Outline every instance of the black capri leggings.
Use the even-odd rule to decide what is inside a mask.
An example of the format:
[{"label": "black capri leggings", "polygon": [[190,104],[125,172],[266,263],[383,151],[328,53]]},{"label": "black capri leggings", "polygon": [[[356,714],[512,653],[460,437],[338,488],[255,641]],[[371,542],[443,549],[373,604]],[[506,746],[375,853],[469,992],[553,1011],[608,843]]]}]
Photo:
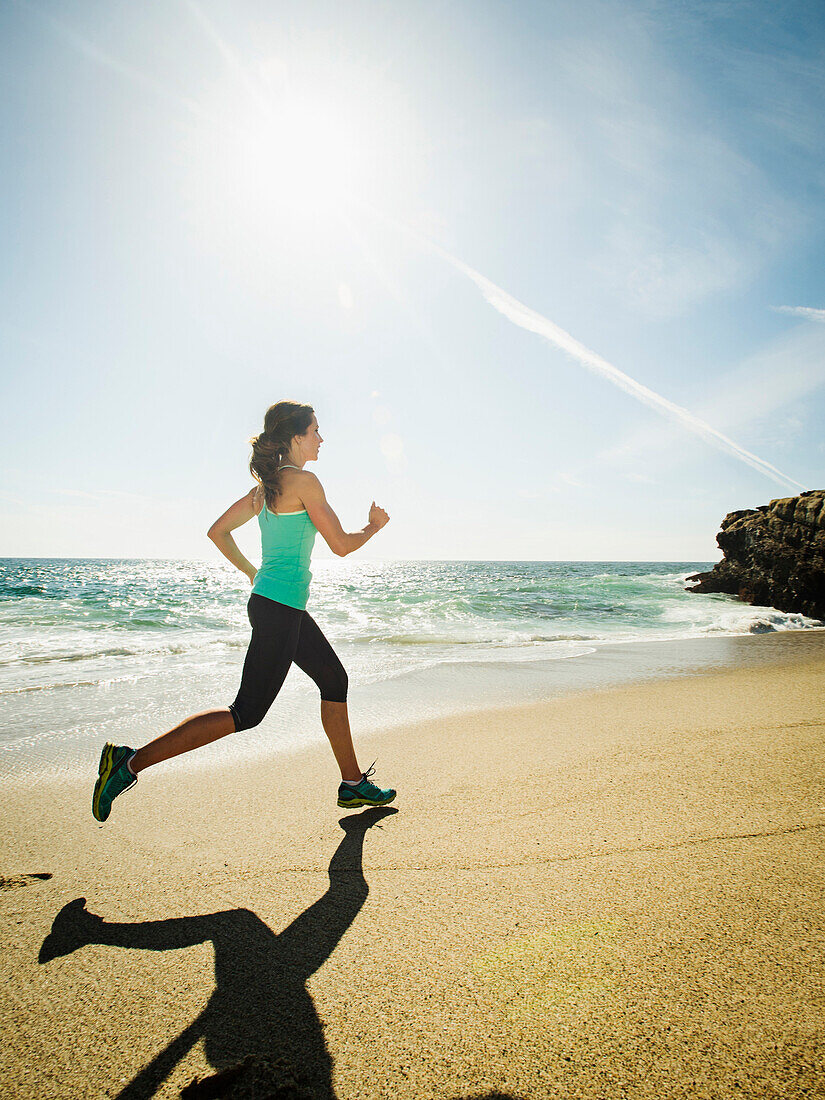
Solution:
[{"label": "black capri leggings", "polygon": [[254,727],[262,721],[279,691],[293,662],[318,685],[322,700],[346,702],[348,679],[346,671],[325,636],[309,613],[253,593],[248,602],[248,615],[253,631],[244,664],[241,683],[236,699],[229,707],[237,731]]}]

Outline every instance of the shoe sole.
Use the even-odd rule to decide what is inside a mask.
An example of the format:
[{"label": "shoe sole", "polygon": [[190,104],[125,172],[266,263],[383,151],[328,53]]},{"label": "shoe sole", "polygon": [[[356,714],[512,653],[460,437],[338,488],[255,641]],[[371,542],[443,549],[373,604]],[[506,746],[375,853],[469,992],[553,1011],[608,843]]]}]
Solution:
[{"label": "shoe sole", "polygon": [[115,746],[107,742],[102,751],[99,766],[99,776],[96,782],[93,796],[92,807],[93,816],[97,820],[102,822],[107,819],[100,816],[100,809],[99,802],[103,789],[111,774],[113,769],[113,759]]},{"label": "shoe sole", "polygon": [[338,806],[344,808],[357,808],[365,806],[373,807],[387,805],[395,799],[396,795],[395,792],[390,798],[383,800],[371,800],[358,798],[347,800],[338,799]]}]

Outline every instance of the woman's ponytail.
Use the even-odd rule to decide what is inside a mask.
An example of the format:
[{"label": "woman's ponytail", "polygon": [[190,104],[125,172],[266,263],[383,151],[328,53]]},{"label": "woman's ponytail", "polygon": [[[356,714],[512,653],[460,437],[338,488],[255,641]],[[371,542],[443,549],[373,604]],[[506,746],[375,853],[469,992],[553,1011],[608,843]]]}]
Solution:
[{"label": "woman's ponytail", "polygon": [[272,405],[266,412],[263,432],[251,439],[252,453],[249,468],[253,476],[263,488],[266,505],[273,511],[280,488],[281,478],[280,467],[289,450],[294,436],[305,434],[312,423],[314,411],[310,406],[287,400]]}]

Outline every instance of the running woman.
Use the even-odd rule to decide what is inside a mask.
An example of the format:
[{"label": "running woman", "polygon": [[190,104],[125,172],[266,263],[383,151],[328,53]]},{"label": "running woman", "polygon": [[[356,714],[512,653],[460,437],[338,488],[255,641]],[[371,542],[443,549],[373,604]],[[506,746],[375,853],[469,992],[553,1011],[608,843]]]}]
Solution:
[{"label": "running woman", "polygon": [[[165,760],[260,723],[274,701],[293,662],[314,680],[320,691],[322,724],[341,772],[338,800],[339,807],[384,806],[396,797],[395,789],[381,789],[370,781],[375,764],[364,773],[359,769],[349,726],[347,704],[348,676],[332,647],[306,608],[310,578],[309,562],[316,534],[319,530],[332,552],[343,557],[361,547],[389,521],[389,515],[372,501],[367,525],[358,533],[345,533],[315,474],[304,469],[307,462],[316,461],[322,440],[313,407],[283,400],[267,409],[263,432],[252,440],[250,470],[258,484],[213,523],[207,534],[227,559],[248,577],[253,586],[247,609],[252,631],[237,698],[227,707],[196,714],[139,749],[106,743],[102,751],[93,798],[93,815],[99,822],[108,819],[113,799],[134,785],[140,772]],[[257,515],[262,538],[262,566],[257,570],[242,554],[230,533]]]}]

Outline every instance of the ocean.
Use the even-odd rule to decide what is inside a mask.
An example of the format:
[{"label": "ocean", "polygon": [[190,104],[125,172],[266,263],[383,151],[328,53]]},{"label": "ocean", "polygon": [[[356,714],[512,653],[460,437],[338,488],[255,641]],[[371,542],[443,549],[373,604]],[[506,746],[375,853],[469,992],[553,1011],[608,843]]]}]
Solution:
[{"label": "ocean", "polygon": [[[549,698],[561,691],[678,672],[688,667],[724,663],[725,650],[711,641],[781,631],[822,629],[825,625],[800,615],[746,605],[727,595],[692,595],[684,591],[686,576],[711,567],[710,562],[349,561],[315,560],[308,609],[336,649],[349,674],[349,707],[353,736],[406,722],[465,710]],[[250,630],[245,608],[251,587],[240,573],[221,562],[168,560],[0,559],[0,774],[9,779],[94,772],[103,741],[142,745],[193,713],[227,705],[235,697]],[[232,758],[251,758],[323,740],[316,686],[294,666],[263,724],[161,766],[195,768]],[[629,644],[636,658],[618,663],[614,656]]]}]

